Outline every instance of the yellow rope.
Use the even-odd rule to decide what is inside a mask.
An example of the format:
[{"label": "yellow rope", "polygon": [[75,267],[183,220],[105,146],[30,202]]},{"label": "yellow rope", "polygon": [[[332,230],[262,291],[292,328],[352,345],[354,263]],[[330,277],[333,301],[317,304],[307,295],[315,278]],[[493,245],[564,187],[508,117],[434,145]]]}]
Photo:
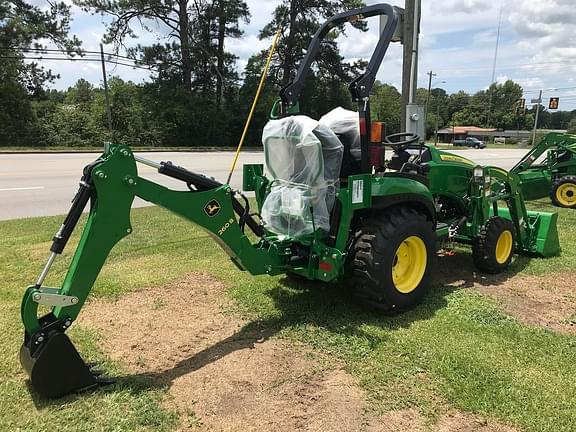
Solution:
[{"label": "yellow rope", "polygon": [[236,152],[226,183],[229,184],[234,170],[238,160],[240,152],[242,147],[248,130],[259,98],[268,74],[269,68],[282,30],[281,26],[276,33],[271,46],[268,56],[260,81],[247,119]]}]

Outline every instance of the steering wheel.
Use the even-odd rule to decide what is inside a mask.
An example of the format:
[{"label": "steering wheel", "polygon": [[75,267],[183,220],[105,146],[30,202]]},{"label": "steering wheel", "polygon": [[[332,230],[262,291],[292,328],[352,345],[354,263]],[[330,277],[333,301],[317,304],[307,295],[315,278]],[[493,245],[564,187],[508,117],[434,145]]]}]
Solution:
[{"label": "steering wheel", "polygon": [[[395,151],[400,151],[404,150],[409,146],[420,141],[420,135],[410,132],[406,132],[404,133],[399,133],[393,134],[386,136],[384,141],[385,145],[395,148]],[[399,140],[402,138],[407,138],[404,140]]]}]

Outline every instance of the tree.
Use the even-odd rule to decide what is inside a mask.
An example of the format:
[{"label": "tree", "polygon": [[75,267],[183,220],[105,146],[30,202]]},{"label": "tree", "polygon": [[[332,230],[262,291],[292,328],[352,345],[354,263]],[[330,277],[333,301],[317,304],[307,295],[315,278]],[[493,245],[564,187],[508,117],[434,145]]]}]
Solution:
[{"label": "tree", "polygon": [[462,110],[470,105],[471,101],[471,96],[463,91],[459,91],[459,92],[452,94],[449,96],[446,104],[448,109],[448,118],[452,119],[456,113]]},{"label": "tree", "polygon": [[568,133],[575,134],[576,134],[576,118],[573,118],[568,124],[567,130],[568,128]]},{"label": "tree", "polygon": [[[275,68],[277,72],[273,75],[276,82],[285,85],[291,80],[293,73],[305,54],[310,40],[323,21],[335,14],[343,11],[362,6],[364,2],[357,0],[283,0],[281,4],[275,9],[272,21],[264,27],[260,33],[260,39],[272,37],[280,27],[282,31],[278,47],[278,62]],[[335,41],[338,31],[331,37],[327,37],[321,49],[316,62],[317,67],[322,75],[344,79],[348,78],[347,64],[343,63]],[[365,23],[357,22],[354,26],[361,29],[366,29]]]},{"label": "tree", "polygon": [[514,128],[516,124],[515,120],[516,116],[515,112],[518,102],[522,96],[523,90],[521,86],[511,80],[508,80],[502,84],[492,84],[486,93],[485,99],[491,94],[492,100],[491,111],[485,123],[487,127],[494,127],[498,129],[510,129]]},{"label": "tree", "polygon": [[238,78],[235,72],[232,64],[236,61],[237,57],[225,52],[224,47],[226,37],[240,38],[244,32],[239,29],[239,21],[249,22],[250,13],[247,6],[244,1],[232,0],[217,0],[213,6],[215,16],[217,25],[217,45],[216,56],[217,60],[216,71],[216,105],[218,110],[221,108],[224,92],[225,81],[226,75],[231,75],[235,82]]},{"label": "tree", "polygon": [[[296,69],[304,57],[312,37],[324,21],[336,13],[364,5],[358,0],[284,0],[275,10],[272,21],[263,28],[259,35],[260,39],[271,38],[280,27],[281,33],[277,53],[271,67],[269,79],[277,89],[286,84],[292,79]],[[300,98],[302,111],[314,117],[324,114],[328,108],[340,104],[348,106],[352,103],[343,85],[351,81],[353,76],[358,75],[360,68],[365,66],[365,62],[350,64],[343,61],[336,42],[338,35],[344,33],[344,27],[334,30],[325,37],[313,67],[307,79],[308,84],[304,89]],[[366,29],[365,22],[359,21],[353,25],[362,30]],[[265,53],[260,53],[256,55],[263,58]]]},{"label": "tree", "polygon": [[[178,59],[174,58],[178,63],[184,88],[191,91],[192,75],[191,38],[191,29],[189,15],[189,0],[144,0],[132,2],[121,0],[75,0],[75,4],[83,8],[83,10],[111,16],[112,20],[107,26],[104,42],[114,44],[116,48],[123,46],[126,38],[136,38],[136,34],[133,28],[134,24],[139,25],[142,29],[153,32],[152,24],[159,24],[167,34],[168,39],[175,42],[164,45],[155,45],[155,53],[172,48],[179,51]],[[144,58],[144,60],[155,60],[150,58]],[[138,47],[141,52],[143,47]],[[138,51],[132,51],[133,55]]]},{"label": "tree", "polygon": [[66,94],[65,102],[69,104],[82,105],[88,105],[94,100],[95,94],[95,90],[93,85],[84,79],[82,78],[76,82],[74,86],[69,88]]},{"label": "tree", "polygon": [[400,132],[401,128],[401,96],[398,90],[393,86],[376,81],[374,85],[371,106],[373,119],[384,122],[386,126],[386,134],[391,134]]},{"label": "tree", "polygon": [[52,72],[41,67],[36,62],[24,63],[25,52],[31,48],[39,49],[43,47],[41,40],[50,40],[70,54],[79,54],[80,42],[75,36],[69,37],[70,7],[62,2],[48,3],[48,7],[42,9],[21,0],[0,0],[0,55],[3,59],[0,63],[0,129],[0,145],[37,145],[43,142],[37,117],[32,106],[32,100],[45,97],[44,83],[53,81],[56,77]]},{"label": "tree", "polygon": [[108,24],[104,42],[112,43],[117,47],[124,45],[126,39],[137,37],[133,25],[138,25],[144,30],[153,31],[153,24],[160,25],[159,34],[168,39],[167,43],[148,46],[139,45],[129,50],[129,55],[141,62],[154,67],[159,66],[158,78],[170,81],[177,77],[187,92],[200,91],[204,94],[211,92],[218,109],[221,106],[226,79],[231,77],[233,81],[237,78],[233,68],[236,57],[225,51],[225,38],[238,38],[243,34],[238,25],[241,20],[248,22],[250,14],[244,0],[142,0],[135,2],[128,2],[124,0],[74,0],[85,10],[111,16],[113,20]]}]

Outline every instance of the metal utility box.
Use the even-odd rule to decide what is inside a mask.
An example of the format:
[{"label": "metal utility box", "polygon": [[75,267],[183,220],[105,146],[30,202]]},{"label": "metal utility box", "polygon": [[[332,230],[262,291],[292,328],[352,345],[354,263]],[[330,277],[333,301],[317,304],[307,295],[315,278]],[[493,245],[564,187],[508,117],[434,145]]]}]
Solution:
[{"label": "metal utility box", "polygon": [[425,116],[425,107],[420,105],[414,104],[408,104],[406,107],[406,132],[410,132],[419,135],[421,139],[421,141],[425,141],[426,137]]}]

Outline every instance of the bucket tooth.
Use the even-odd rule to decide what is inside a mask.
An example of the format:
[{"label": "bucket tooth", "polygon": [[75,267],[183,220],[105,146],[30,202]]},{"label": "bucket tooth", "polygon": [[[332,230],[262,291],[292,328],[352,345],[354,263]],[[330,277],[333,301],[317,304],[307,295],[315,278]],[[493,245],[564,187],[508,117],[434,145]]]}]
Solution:
[{"label": "bucket tooth", "polygon": [[54,398],[89,390],[105,384],[112,383],[109,379],[95,375],[81,357],[67,335],[61,332],[50,332],[45,339],[37,349],[31,349],[33,338],[27,338],[20,350],[20,362],[28,374],[33,387],[40,395],[50,398]]}]

